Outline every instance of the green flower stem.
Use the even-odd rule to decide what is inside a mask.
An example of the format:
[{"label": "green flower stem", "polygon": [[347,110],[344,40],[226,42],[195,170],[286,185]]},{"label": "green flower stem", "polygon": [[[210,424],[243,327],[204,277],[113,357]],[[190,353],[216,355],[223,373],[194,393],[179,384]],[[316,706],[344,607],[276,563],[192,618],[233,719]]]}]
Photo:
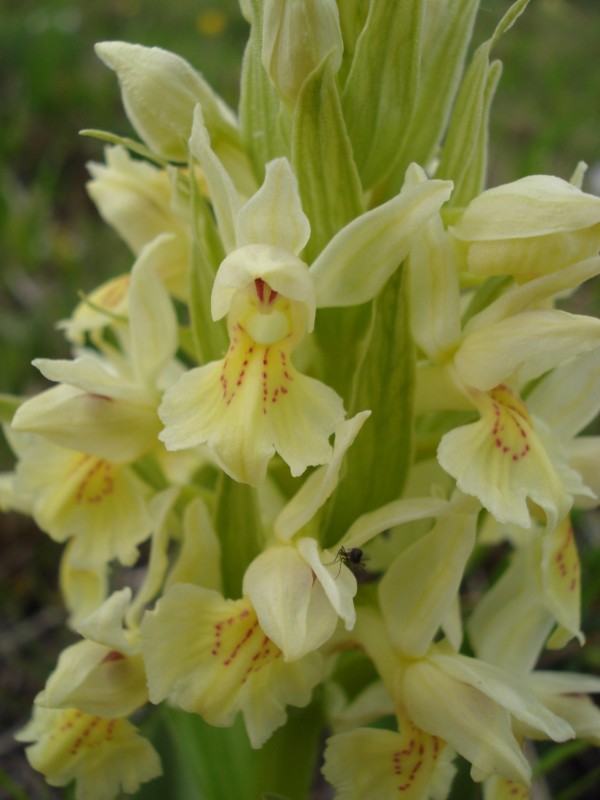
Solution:
[{"label": "green flower stem", "polygon": [[235,481],[223,473],[220,477],[217,487],[217,500],[215,516],[215,528],[220,539],[222,551],[223,591],[227,598],[238,598],[242,596],[242,582],[245,571],[250,562],[261,552],[264,543],[258,515],[256,492],[249,486]]}]

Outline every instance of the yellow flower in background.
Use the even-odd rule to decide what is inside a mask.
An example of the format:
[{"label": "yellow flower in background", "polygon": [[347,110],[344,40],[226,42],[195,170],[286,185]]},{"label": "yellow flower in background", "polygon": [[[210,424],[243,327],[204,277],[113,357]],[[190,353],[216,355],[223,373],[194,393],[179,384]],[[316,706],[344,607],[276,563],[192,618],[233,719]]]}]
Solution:
[{"label": "yellow flower in background", "polygon": [[85,340],[85,334],[89,332],[93,338],[97,332],[111,325],[121,323],[125,324],[128,317],[128,298],[130,282],[130,273],[125,273],[109,280],[99,286],[83,299],[75,308],[70,318],[58,322],[57,327],[65,332],[67,339],[75,345],[82,345]]},{"label": "yellow flower in background", "polygon": [[229,19],[225,13],[218,8],[210,8],[198,14],[196,21],[196,26],[200,33],[208,37],[213,37],[218,36],[225,31],[229,23]]}]

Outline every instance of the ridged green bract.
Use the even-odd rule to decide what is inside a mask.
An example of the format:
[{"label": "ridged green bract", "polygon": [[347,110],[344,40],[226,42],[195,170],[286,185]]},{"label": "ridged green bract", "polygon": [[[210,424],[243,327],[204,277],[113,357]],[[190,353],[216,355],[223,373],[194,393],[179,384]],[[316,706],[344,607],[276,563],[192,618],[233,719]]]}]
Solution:
[{"label": "ridged green bract", "polygon": [[368,407],[373,413],[347,455],[345,474],[334,496],[328,512],[324,546],[332,546],[358,516],[401,496],[412,454],[413,402],[415,354],[409,328],[408,304],[404,287],[403,272],[400,268],[373,302],[370,325],[362,344],[362,356],[355,374],[350,414]]},{"label": "ridged green bract", "polygon": [[227,348],[227,333],[223,321],[214,322],[211,317],[210,300],[215,274],[220,262],[224,256],[223,250],[215,230],[215,226],[204,199],[200,196],[196,181],[190,181],[191,194],[190,201],[193,222],[190,273],[190,299],[189,303],[192,332],[198,360],[200,364],[222,357]]},{"label": "ridged green bract", "polygon": [[368,188],[381,181],[394,165],[403,132],[409,123],[418,86],[422,22],[424,0],[407,0],[401,4],[372,1],[366,23],[357,41],[356,50],[343,95],[343,106],[356,161],[364,187]]},{"label": "ridged green bract", "polygon": [[491,50],[505,31],[509,29],[524,10],[530,0],[516,0],[498,24],[491,38],[477,49],[466,72],[456,99],[446,139],[442,149],[436,177],[453,180],[455,185],[450,205],[457,207],[464,206],[484,188],[487,159],[487,134],[491,104],[501,71],[501,62],[489,62]]},{"label": "ridged green bract", "polygon": [[262,2],[258,0],[251,0],[253,20],[248,41],[244,55],[241,78],[240,115],[241,135],[258,180],[263,181],[265,164],[272,159],[286,154],[286,147],[281,136],[279,119],[282,112],[282,107],[275,88],[270,82],[261,60],[262,30]]},{"label": "ridged green bract", "polygon": [[292,130],[292,163],[298,178],[303,208],[309,218],[311,226],[311,237],[304,253],[305,260],[310,263],[334,235],[345,225],[364,211],[364,206],[360,181],[353,158],[352,150],[343,115],[335,77],[328,58],[307,79],[300,93],[294,114]]}]

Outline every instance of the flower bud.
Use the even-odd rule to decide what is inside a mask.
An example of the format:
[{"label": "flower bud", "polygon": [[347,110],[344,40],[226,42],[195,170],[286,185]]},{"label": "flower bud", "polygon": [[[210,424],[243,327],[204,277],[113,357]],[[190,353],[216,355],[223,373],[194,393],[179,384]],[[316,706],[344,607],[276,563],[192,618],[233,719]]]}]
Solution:
[{"label": "flower bud", "polygon": [[[118,146],[105,148],[106,164],[90,162],[88,168],[92,177],[86,187],[102,218],[114,228],[136,256],[140,255],[144,248],[154,241],[153,258],[157,271],[168,290],[177,297],[185,299],[187,295],[190,234],[185,211],[179,208],[180,202],[175,181],[176,174],[130,156],[124,148]],[[162,235],[161,246],[155,240]]]},{"label": "flower bud", "polygon": [[187,141],[191,132],[194,107],[199,103],[202,107],[205,120],[211,136],[215,138],[222,134],[234,140],[238,137],[234,115],[199,74],[181,57],[157,47],[150,48],[123,42],[103,42],[96,45],[96,52],[103,62],[117,73],[121,89],[124,107],[131,123],[139,135],[152,150],[165,159],[180,162],[188,162]]},{"label": "flower bud", "polygon": [[332,59],[332,67],[335,73],[340,67],[343,47],[338,10],[335,0],[266,0],[264,8],[264,21],[262,47],[262,63],[286,106],[293,108],[298,94],[306,78],[333,49],[335,53]]},{"label": "flower bud", "polygon": [[173,192],[170,178],[166,170],[162,170],[147,162],[131,158],[123,146],[107,147],[105,151],[106,163],[89,162],[88,168],[92,177],[86,188],[104,220],[114,228],[128,245],[134,254],[138,255],[145,245],[162,233],[168,232],[184,237],[186,230],[185,223],[173,208]]},{"label": "flower bud", "polygon": [[600,198],[584,193],[570,183],[552,176],[537,175],[527,177],[483,192],[468,205],[458,224],[450,230],[456,238],[466,243],[468,269],[479,276],[510,275],[520,282],[550,273],[596,254],[600,248]]}]

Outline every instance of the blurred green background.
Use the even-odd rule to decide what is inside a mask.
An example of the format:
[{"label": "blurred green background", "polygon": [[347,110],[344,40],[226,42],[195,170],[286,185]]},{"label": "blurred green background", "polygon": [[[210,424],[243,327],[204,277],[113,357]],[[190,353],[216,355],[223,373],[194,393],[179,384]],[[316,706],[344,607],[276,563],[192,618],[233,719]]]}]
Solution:
[{"label": "blurred green background", "polygon": [[[130,267],[133,259],[116,235],[101,222],[85,190],[87,160],[102,160],[102,143],[78,136],[80,128],[97,128],[133,135],[122,109],[115,77],[93,54],[94,42],[117,38],[175,50],[200,70],[232,106],[236,106],[240,60],[247,29],[234,0],[171,0],[163,2],[156,0],[0,0],[0,392],[32,393],[44,385],[30,363],[35,356],[64,357],[69,353],[54,324],[72,311],[80,290],[89,291],[103,280]],[[500,43],[494,55],[506,62],[493,113],[489,180],[490,186],[541,171],[569,178],[580,159],[591,165],[585,189],[600,192],[600,0],[532,0],[529,9]],[[22,517],[0,516],[0,756],[0,797],[29,798],[63,797],[32,775],[12,741],[12,732],[25,722],[33,695],[41,688],[69,634],[64,631],[55,579],[60,548],[38,532]],[[600,575],[600,546],[597,513],[583,520],[585,605],[589,646],[583,658],[576,647],[560,655],[560,665],[594,672],[600,669],[600,630],[597,617]],[[584,754],[564,765],[557,779],[557,798],[568,800],[600,797],[598,763]],[[509,4],[508,0],[482,0],[475,42],[488,36]],[[578,310],[598,314],[600,295],[597,284],[577,295]],[[7,448],[0,450],[0,470],[11,466]]]}]

